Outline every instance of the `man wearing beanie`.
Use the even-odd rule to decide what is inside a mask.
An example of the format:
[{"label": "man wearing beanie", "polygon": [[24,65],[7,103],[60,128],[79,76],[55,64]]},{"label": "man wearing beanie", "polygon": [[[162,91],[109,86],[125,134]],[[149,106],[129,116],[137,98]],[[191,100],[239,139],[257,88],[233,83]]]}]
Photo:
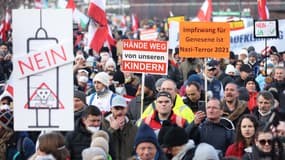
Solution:
[{"label": "man wearing beanie", "polygon": [[86,102],[86,97],[84,93],[84,92],[78,90],[74,90],[74,95],[73,99],[74,105],[74,121],[76,121],[81,118],[83,112],[86,108],[87,107]]},{"label": "man wearing beanie", "polygon": [[154,132],[148,125],[144,124],[142,124],[139,129],[137,133],[135,138],[134,147],[136,154],[137,157],[136,158],[140,160],[164,160],[165,158],[159,146],[158,141]]},{"label": "man wearing beanie", "polygon": [[[155,99],[156,90],[155,87],[155,80],[153,76],[151,75],[146,75],[145,78],[144,94],[143,105],[143,111],[145,110],[148,105],[152,103]],[[128,104],[128,111],[127,113],[130,119],[136,121],[141,117],[141,85],[139,85],[137,92],[136,97],[131,100]]]},{"label": "man wearing beanie", "polygon": [[114,94],[110,89],[109,91],[110,77],[106,72],[98,72],[93,79],[94,89],[95,87],[95,93],[93,93],[86,98],[86,101],[88,105],[91,105],[98,106],[98,107],[103,114],[110,111],[111,109],[111,101],[114,95]]},{"label": "man wearing beanie", "polygon": [[185,160],[192,159],[193,155],[194,155],[195,145],[193,141],[192,140],[188,140],[188,137],[186,131],[182,128],[175,126],[174,126],[169,129],[166,132],[163,139],[163,143],[162,146],[166,148],[167,148],[166,151],[169,156],[172,157],[171,160]]}]

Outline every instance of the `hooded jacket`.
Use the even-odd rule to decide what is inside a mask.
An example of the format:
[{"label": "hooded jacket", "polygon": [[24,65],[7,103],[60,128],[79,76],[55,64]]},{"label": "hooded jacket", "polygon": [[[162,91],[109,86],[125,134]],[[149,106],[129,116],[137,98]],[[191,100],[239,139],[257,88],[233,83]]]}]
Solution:
[{"label": "hooded jacket", "polygon": [[196,145],[203,142],[207,143],[211,145],[216,149],[221,151],[224,154],[229,145],[233,143],[234,141],[234,134],[235,136],[234,130],[234,126],[231,121],[225,118],[221,118],[220,122],[218,123],[214,123],[206,119],[206,120],[199,125],[198,126],[193,123],[193,122],[189,125],[186,127],[186,131],[189,136],[189,138],[194,140]]}]

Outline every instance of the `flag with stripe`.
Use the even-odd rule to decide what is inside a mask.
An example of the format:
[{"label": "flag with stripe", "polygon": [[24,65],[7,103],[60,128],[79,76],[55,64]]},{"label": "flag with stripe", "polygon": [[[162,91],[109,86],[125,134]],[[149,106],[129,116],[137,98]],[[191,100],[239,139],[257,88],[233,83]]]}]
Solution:
[{"label": "flag with stripe", "polygon": [[258,11],[259,17],[261,20],[265,20],[269,19],[269,11],[266,4],[266,0],[257,0],[258,4]]},{"label": "flag with stripe", "polygon": [[212,14],[212,0],[205,0],[198,12],[197,17],[192,20],[193,21],[208,22],[212,21],[211,20]]}]

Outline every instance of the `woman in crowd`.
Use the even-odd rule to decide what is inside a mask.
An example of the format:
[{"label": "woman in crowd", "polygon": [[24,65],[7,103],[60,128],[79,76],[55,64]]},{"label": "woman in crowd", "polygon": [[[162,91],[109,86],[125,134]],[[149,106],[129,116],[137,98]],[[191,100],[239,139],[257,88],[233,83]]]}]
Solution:
[{"label": "woman in crowd", "polygon": [[69,152],[65,146],[65,143],[64,138],[62,134],[58,132],[49,132],[51,133],[47,133],[40,136],[38,140],[38,146],[37,150],[35,154],[31,159],[32,160],[42,160],[46,159],[53,160],[70,160],[70,156]]},{"label": "woman in crowd", "polygon": [[236,130],[236,135],[235,142],[227,148],[227,150],[225,156],[226,157],[234,156],[239,158],[240,160],[244,154],[249,147],[251,147],[254,142],[254,136],[256,131],[258,127],[258,122],[256,118],[252,115],[248,114],[244,114],[239,120]]},{"label": "woman in crowd", "polygon": [[270,131],[264,131],[264,129],[263,128],[259,128],[255,135],[254,145],[252,147],[252,152],[250,152],[246,153],[243,157],[243,160],[281,160],[282,158],[282,156],[276,156],[279,155],[283,155],[281,154],[277,154],[275,151],[275,149],[273,139],[273,133]]}]

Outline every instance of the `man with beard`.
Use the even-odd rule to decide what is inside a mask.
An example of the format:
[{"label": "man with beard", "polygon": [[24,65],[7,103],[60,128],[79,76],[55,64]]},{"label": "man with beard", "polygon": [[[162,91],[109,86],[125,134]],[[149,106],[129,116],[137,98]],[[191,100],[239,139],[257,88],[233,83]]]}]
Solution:
[{"label": "man with beard", "polygon": [[[145,78],[144,94],[143,105],[143,111],[145,110],[148,105],[152,103],[155,99],[156,90],[155,87],[155,80],[153,76],[151,75],[146,75]],[[128,110],[127,114],[130,119],[136,121],[141,117],[141,85],[139,85],[136,97],[131,100],[128,104]]]},{"label": "man with beard", "polygon": [[133,151],[133,147],[135,136],[136,136],[137,128],[129,119],[126,115],[127,111],[127,106],[125,98],[119,95],[117,95],[112,99],[111,106],[111,113],[105,116],[102,122],[102,128],[106,130],[111,134],[112,138],[113,145],[115,149],[115,155],[117,160],[126,160],[127,158],[132,156]]},{"label": "man with beard", "polygon": [[242,100],[239,100],[239,96],[238,87],[237,85],[231,82],[225,86],[224,96],[221,106],[222,104],[223,112],[223,116],[231,120],[234,124],[235,126],[237,123],[239,118],[244,114],[249,113],[248,107],[246,102]]}]

